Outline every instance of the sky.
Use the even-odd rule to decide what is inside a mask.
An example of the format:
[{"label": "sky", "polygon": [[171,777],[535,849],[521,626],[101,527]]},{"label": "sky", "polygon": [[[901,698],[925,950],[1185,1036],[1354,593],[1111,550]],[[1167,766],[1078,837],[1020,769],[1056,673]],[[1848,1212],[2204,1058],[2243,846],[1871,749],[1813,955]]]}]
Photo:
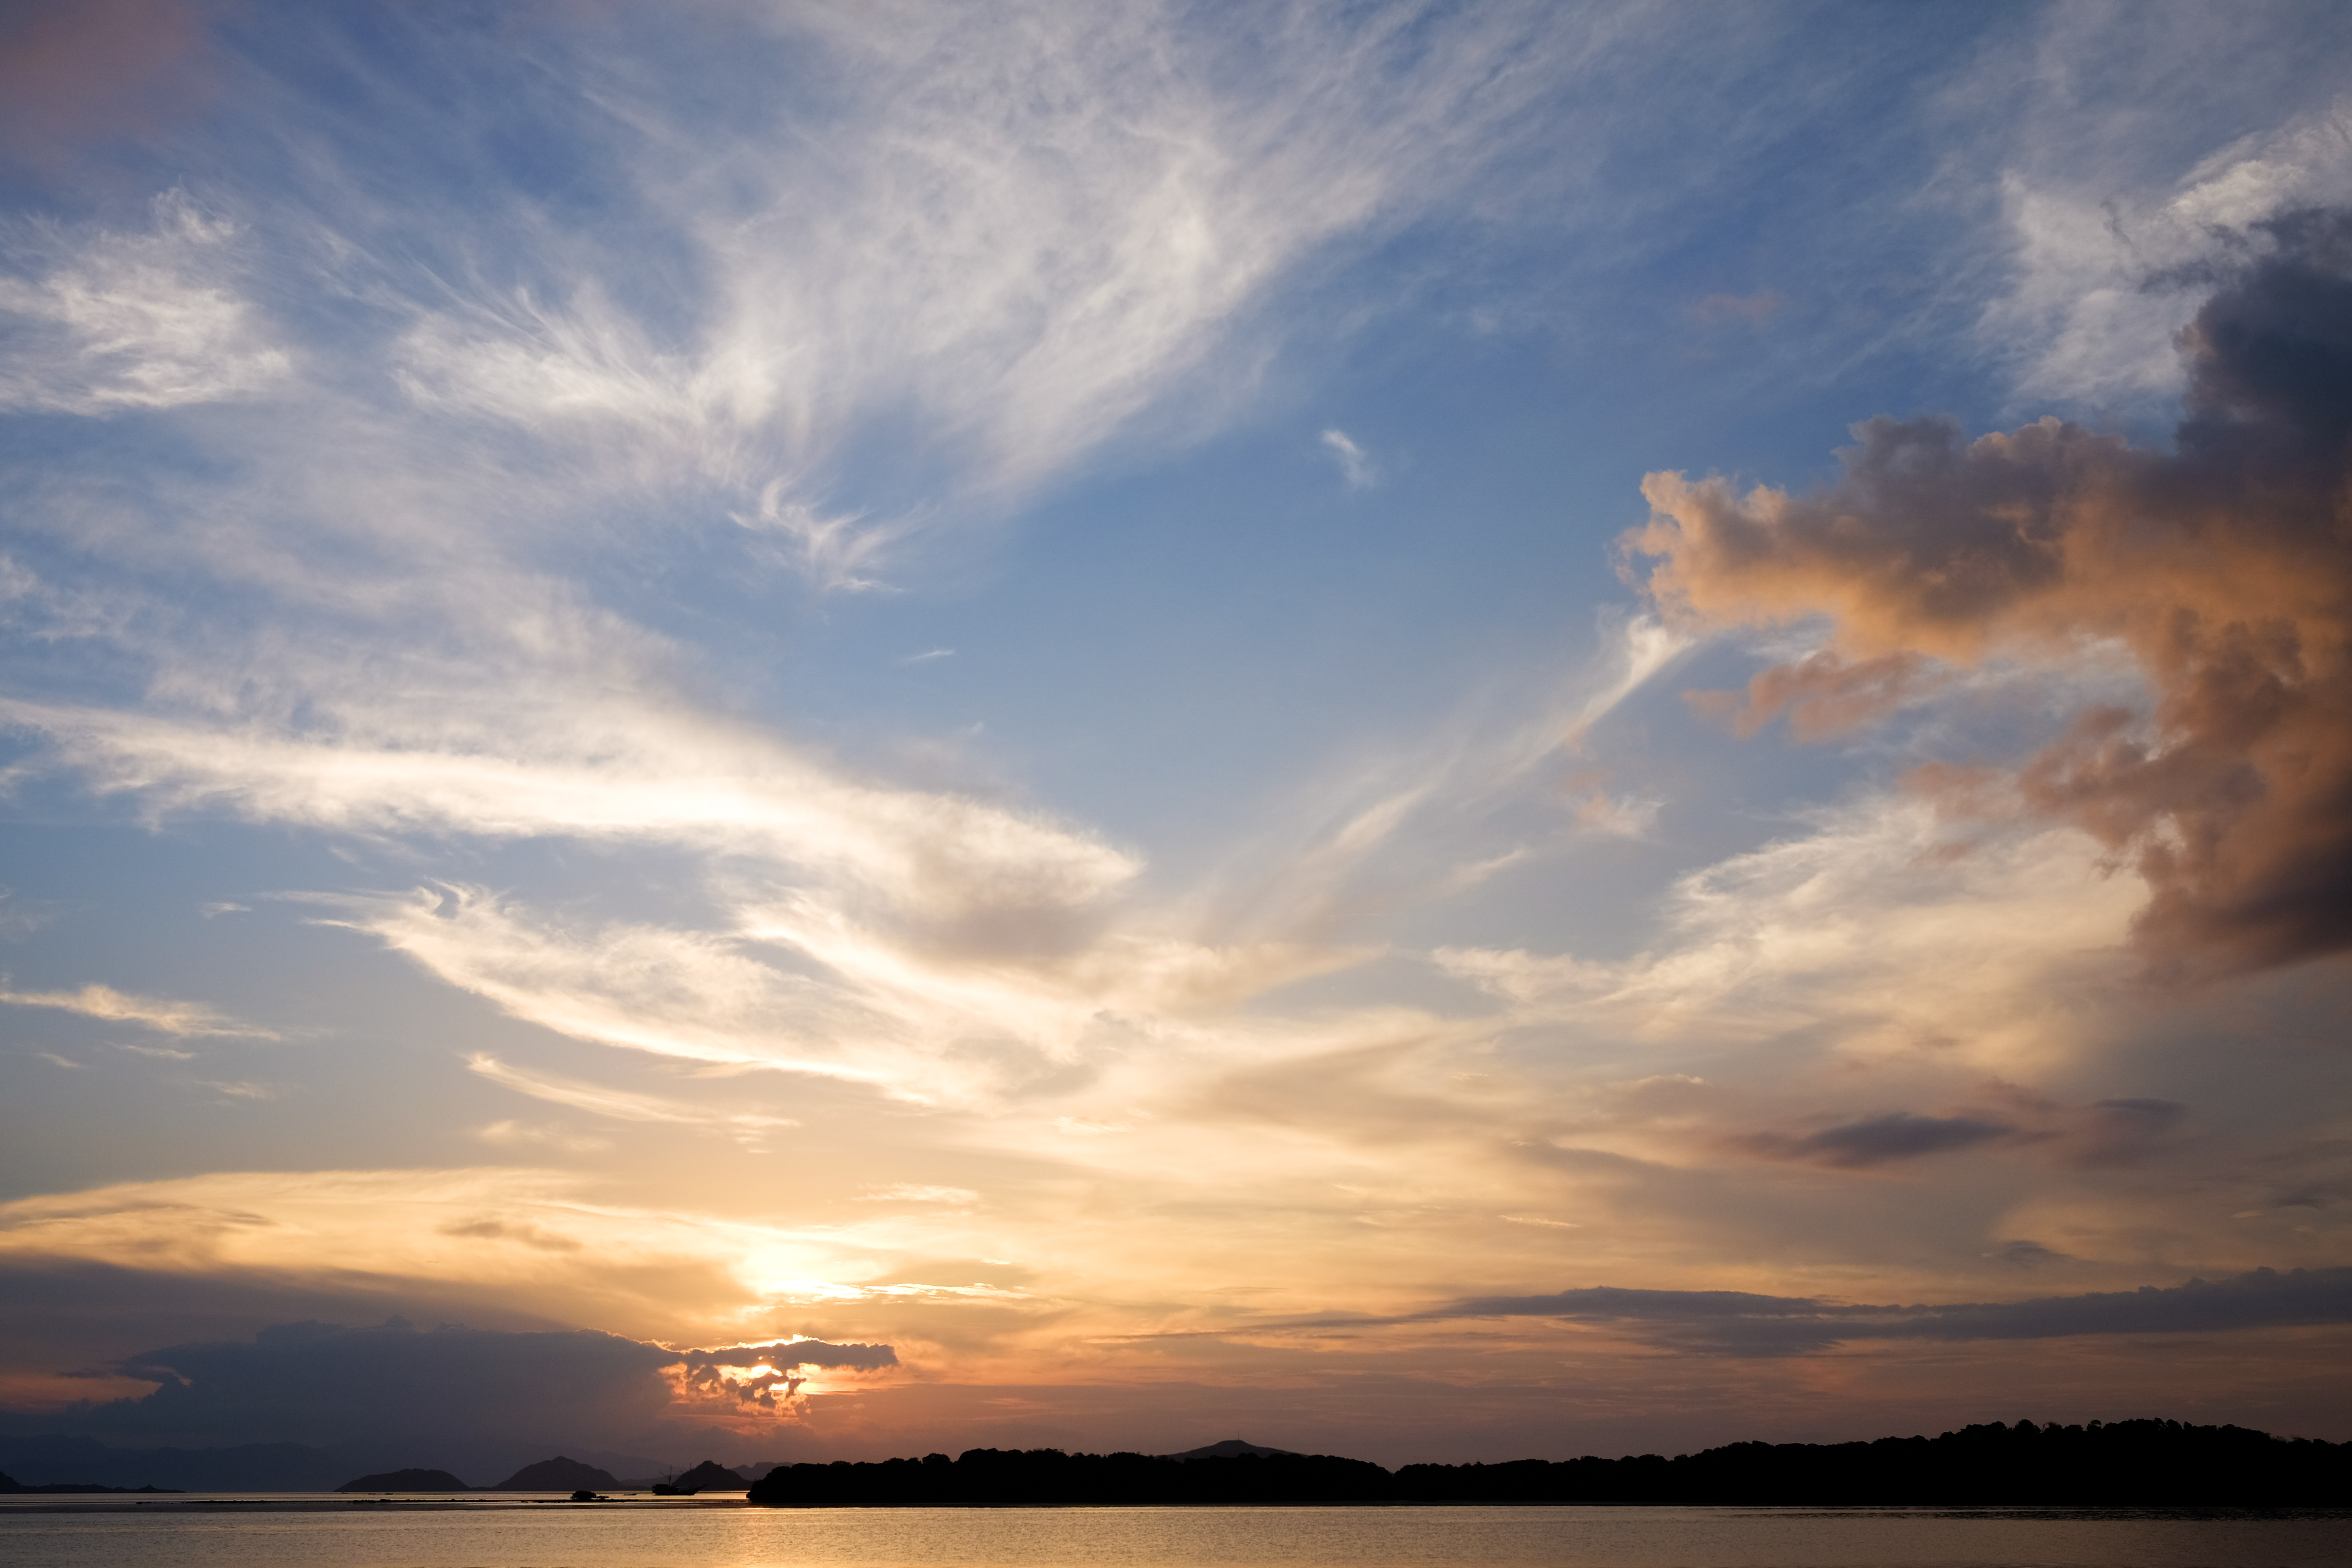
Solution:
[{"label": "sky", "polygon": [[1169,1452],[1227,1437],[1394,1463],[1643,1452],[2151,1415],[2352,1440],[2352,10],[2328,4],[799,3],[294,5],[273,0],[32,0],[0,17],[0,1428],[137,1447],[375,1444],[390,1463],[489,1470],[555,1453],[752,1463],[1034,1446]]}]

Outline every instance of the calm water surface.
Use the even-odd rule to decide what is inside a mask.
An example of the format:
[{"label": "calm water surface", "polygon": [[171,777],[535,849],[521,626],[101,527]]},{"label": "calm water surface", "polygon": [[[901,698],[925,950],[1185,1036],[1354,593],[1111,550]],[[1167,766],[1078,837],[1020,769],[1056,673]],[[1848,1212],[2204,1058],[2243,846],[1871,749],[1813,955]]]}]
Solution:
[{"label": "calm water surface", "polygon": [[0,1561],[14,1568],[2352,1568],[2352,1512],[2291,1517],[2042,1510],[1959,1510],[1570,1508],[1165,1508],[769,1510],[740,1507],[355,1508],[341,1498],[326,1511],[106,1508],[67,1513],[0,1509]]}]

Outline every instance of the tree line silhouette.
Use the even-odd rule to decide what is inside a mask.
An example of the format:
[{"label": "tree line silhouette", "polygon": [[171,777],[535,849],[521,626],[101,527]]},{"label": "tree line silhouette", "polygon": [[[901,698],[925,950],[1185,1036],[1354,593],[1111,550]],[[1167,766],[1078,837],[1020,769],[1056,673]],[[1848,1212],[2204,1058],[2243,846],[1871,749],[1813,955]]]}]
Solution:
[{"label": "tree line silhouette", "polygon": [[1360,1504],[1390,1503],[2352,1507],[2352,1444],[2274,1436],[2249,1428],[2146,1419],[2074,1426],[1987,1423],[1940,1435],[1825,1445],[1744,1442],[1668,1458],[1656,1455],[1459,1465],[1410,1464],[1392,1472],[1370,1462],[1328,1456],[1270,1455],[1198,1458],[982,1448],[960,1456],[780,1466],[749,1488],[748,1502],[773,1507],[1117,1504]]}]

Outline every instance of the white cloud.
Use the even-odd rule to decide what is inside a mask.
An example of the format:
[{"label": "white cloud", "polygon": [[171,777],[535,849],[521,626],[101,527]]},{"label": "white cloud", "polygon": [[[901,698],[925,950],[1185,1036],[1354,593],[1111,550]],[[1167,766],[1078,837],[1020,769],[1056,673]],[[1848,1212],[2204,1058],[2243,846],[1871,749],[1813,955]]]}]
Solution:
[{"label": "white cloud", "polygon": [[[0,716],[48,734],[61,760],[88,773],[101,790],[136,792],[158,813],[223,807],[248,818],[364,833],[449,832],[501,837],[572,836],[678,844],[722,853],[761,855],[827,871],[918,918],[950,921],[979,910],[1077,908],[1111,892],[1139,868],[1133,858],[1042,819],[963,798],[865,784],[834,774],[767,739],[681,714],[624,708],[536,735],[465,735],[463,751],[425,744],[339,743],[112,712],[0,700]],[[523,723],[548,725],[544,712],[518,717]],[[539,754],[513,754],[535,740]]]},{"label": "white cloud", "polygon": [[229,1100],[265,1101],[280,1099],[286,1092],[284,1086],[252,1080],[204,1080],[201,1085]]},{"label": "white cloud", "polygon": [[[1517,6],[1433,16],[1400,7],[1342,18],[1303,5],[1260,16],[1249,57],[1234,57],[1228,35],[1149,3],[1087,6],[1015,5],[976,29],[948,7],[905,5],[871,16],[797,10],[767,17],[746,46],[803,68],[822,60],[827,95],[782,94],[718,135],[666,107],[676,83],[609,61],[597,90],[638,132],[625,176],[665,243],[689,256],[707,288],[660,326],[628,303],[630,278],[590,245],[544,234],[538,283],[493,289],[444,276],[419,289],[395,353],[398,381],[420,410],[502,422],[566,447],[607,471],[713,481],[758,498],[734,513],[743,525],[778,535],[821,586],[861,588],[921,515],[1029,490],[1186,388],[1205,405],[1225,403],[1265,347],[1234,331],[1282,279],[1328,246],[1367,237],[1462,195],[1473,172],[1509,142],[1494,133],[1607,29]],[[854,448],[878,427],[932,492],[898,489],[887,514],[832,505]]]},{"label": "white cloud", "polygon": [[477,1130],[475,1135],[484,1142],[505,1147],[550,1147],[568,1152],[601,1152],[614,1147],[608,1139],[573,1132],[556,1124],[530,1124],[511,1118],[489,1123]]},{"label": "white cloud", "polygon": [[787,542],[786,560],[821,588],[838,591],[867,591],[882,585],[875,576],[866,575],[905,532],[904,528],[882,525],[861,527],[863,513],[826,516],[807,503],[786,499],[783,480],[771,480],[761,491],[755,510],[731,516],[744,529],[778,537]]},{"label": "white cloud", "polygon": [[1379,470],[1369,454],[1345,432],[1335,427],[1324,430],[1319,438],[1321,444],[1339,465],[1345,483],[1350,489],[1366,489],[1378,481]]},{"label": "white cloud", "polygon": [[18,247],[32,268],[0,277],[0,329],[15,340],[0,366],[0,407],[96,416],[136,408],[163,408],[248,396],[286,380],[293,365],[289,352],[269,341],[253,306],[237,293],[232,259],[238,229],[226,220],[209,216],[176,190],[155,199],[152,227],[143,233],[39,231],[37,243]]},{"label": "white cloud", "polygon": [[2003,178],[2003,200],[2016,247],[2011,286],[1985,307],[1978,325],[1982,337],[2018,364],[2015,395],[2019,404],[2126,407],[2170,398],[2181,387],[2182,369],[2173,340],[2207,291],[2197,269],[2225,261],[2252,239],[2250,226],[2299,206],[2352,200],[2352,100],[2343,100],[2275,129],[2251,134],[2212,153],[2163,189],[2122,190],[2070,177],[2012,171]]},{"label": "white cloud", "polygon": [[1820,815],[1813,829],[1683,877],[1669,896],[1664,941],[1629,961],[1593,961],[1508,950],[1439,949],[1439,966],[1510,1002],[1525,1018],[1587,1018],[1635,1037],[1698,1049],[1763,1042],[1798,1030],[1826,1028],[1842,1051],[1861,1061],[1934,1048],[1986,1070],[2030,1075],[2064,1058],[2075,1041],[2074,1018],[2049,1003],[2054,986],[2090,1005],[2129,969],[2123,944],[2146,890],[2136,878],[2114,875],[2096,844],[2071,829],[1958,835],[1928,801],[1894,795],[1864,797]]},{"label": "white cloud", "polygon": [[0,988],[0,1003],[66,1011],[106,1021],[129,1023],[162,1033],[183,1037],[219,1037],[271,1039],[278,1037],[273,1032],[239,1022],[202,1004],[148,997],[121,992],[92,983],[74,991],[21,991]]},{"label": "white cloud", "polygon": [[[702,1127],[727,1131],[748,1146],[760,1147],[774,1131],[800,1126],[799,1121],[758,1111],[713,1110],[670,1099],[612,1088],[514,1067],[478,1052],[466,1059],[469,1071],[530,1097],[614,1120]],[[525,1142],[520,1133],[502,1135],[493,1142]]]},{"label": "white cloud", "polygon": [[859,1195],[856,1201],[878,1203],[908,1203],[929,1205],[969,1205],[978,1203],[981,1194],[971,1189],[952,1186],[898,1184],[872,1190]]}]

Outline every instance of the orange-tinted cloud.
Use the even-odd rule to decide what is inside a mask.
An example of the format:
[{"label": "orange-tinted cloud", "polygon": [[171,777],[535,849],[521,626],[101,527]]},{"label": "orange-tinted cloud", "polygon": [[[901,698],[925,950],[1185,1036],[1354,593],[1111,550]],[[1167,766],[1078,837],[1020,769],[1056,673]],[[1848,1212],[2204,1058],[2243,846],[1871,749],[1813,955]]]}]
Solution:
[{"label": "orange-tinted cloud", "polygon": [[15,0],[0,11],[0,156],[38,165],[63,162],[77,145],[91,140],[149,130],[200,102],[209,85],[202,65],[203,16],[195,0]]},{"label": "orange-tinted cloud", "polygon": [[1914,653],[1899,653],[1853,662],[1823,649],[1795,662],[1768,668],[1751,679],[1744,696],[1720,691],[1688,691],[1684,698],[1694,710],[1712,718],[1727,718],[1735,733],[1745,739],[1785,714],[1791,735],[1801,741],[1825,740],[1888,715],[1912,698],[1941,683],[1944,676],[1927,660]]},{"label": "orange-tinted cloud", "polygon": [[1654,515],[1627,543],[1656,563],[1647,585],[1668,620],[1696,630],[1827,618],[1834,630],[1831,653],[1759,676],[1744,708],[1708,699],[1748,730],[1784,710],[1815,733],[1891,707],[1927,659],[1965,665],[1999,658],[2063,668],[2097,643],[2126,648],[2155,695],[2149,710],[2096,707],[2007,780],[2014,806],[2074,823],[2138,867],[2152,894],[2137,930],[2150,951],[2200,969],[2258,969],[2352,949],[2352,213],[2305,213],[2264,226],[2261,256],[2219,287],[2181,338],[2191,381],[2174,450],[2144,447],[2052,418],[1968,442],[1952,421],[1874,419],[1860,426],[1842,480],[1809,496],[1654,473],[1643,485]]}]

